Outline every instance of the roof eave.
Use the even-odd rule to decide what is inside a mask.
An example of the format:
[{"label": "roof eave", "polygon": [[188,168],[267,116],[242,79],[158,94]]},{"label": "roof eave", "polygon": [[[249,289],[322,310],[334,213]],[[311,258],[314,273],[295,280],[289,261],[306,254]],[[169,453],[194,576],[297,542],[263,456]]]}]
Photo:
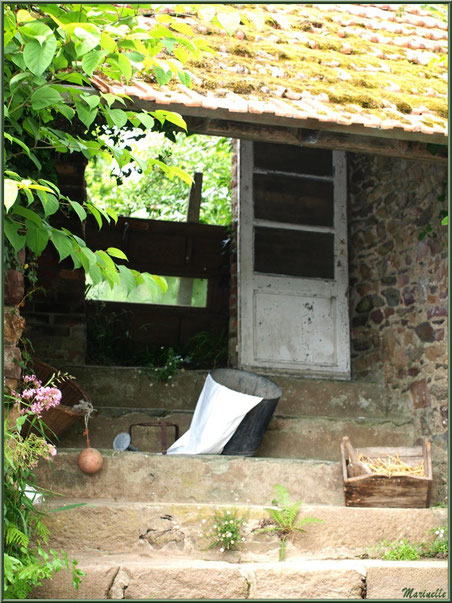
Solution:
[{"label": "roof eave", "polygon": [[326,130],[331,132],[346,133],[410,141],[441,145],[448,145],[448,137],[442,134],[436,133],[426,134],[418,131],[409,132],[401,128],[385,129],[357,124],[339,124],[335,122],[322,121],[317,119],[300,119],[293,117],[279,116],[275,114],[267,113],[256,114],[247,112],[235,111],[220,108],[212,109],[201,107],[192,107],[180,103],[160,104],[156,102],[137,99],[133,101],[134,107],[151,111],[164,108],[166,110],[173,111],[182,115],[215,119],[224,119],[241,122],[253,123],[319,130]]}]

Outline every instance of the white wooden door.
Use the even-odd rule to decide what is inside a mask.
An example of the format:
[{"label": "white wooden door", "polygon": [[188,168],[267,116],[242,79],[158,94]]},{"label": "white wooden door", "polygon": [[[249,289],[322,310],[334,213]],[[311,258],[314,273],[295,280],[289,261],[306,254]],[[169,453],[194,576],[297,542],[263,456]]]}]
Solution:
[{"label": "white wooden door", "polygon": [[346,175],[345,154],[341,152],[303,149],[291,146],[239,141],[239,196],[238,278],[239,336],[239,365],[244,368],[338,379],[350,379],[350,362],[348,296],[347,226],[346,219]]}]

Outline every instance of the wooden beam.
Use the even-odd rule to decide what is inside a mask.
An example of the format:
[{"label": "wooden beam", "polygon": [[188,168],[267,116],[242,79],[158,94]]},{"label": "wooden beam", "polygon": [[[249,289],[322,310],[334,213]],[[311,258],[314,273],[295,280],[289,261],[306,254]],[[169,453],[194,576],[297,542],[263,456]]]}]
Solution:
[{"label": "wooden beam", "polygon": [[185,118],[190,132],[256,141],[288,144],[312,148],[321,148],[351,152],[365,153],[446,164],[447,160],[447,146],[429,144],[420,142],[377,137],[302,128],[293,128],[282,126],[271,126],[245,122],[241,122],[207,118],[186,116]]},{"label": "wooden beam", "polygon": [[199,222],[202,189],[203,173],[197,172],[194,175],[194,181],[191,188],[189,198],[187,217],[186,222]]},{"label": "wooden beam", "polygon": [[[194,180],[190,192],[186,222],[199,223],[200,208],[202,195],[202,188],[203,174],[197,171],[194,175]],[[177,301],[178,305],[191,306],[191,303],[193,291],[193,278],[180,277],[178,296]],[[186,256],[186,262],[190,262],[190,254],[187,249]]]}]

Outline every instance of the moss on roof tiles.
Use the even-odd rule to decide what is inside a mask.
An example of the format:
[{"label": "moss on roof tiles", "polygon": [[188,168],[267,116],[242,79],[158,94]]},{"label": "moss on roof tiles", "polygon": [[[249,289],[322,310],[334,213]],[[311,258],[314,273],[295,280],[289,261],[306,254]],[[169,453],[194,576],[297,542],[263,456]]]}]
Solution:
[{"label": "moss on roof tiles", "polygon": [[[444,67],[437,63],[424,65],[413,63],[416,52],[422,55],[424,51],[413,51],[390,42],[408,36],[383,29],[371,29],[382,20],[362,17],[346,12],[343,5],[337,12],[327,10],[324,5],[245,5],[241,7],[250,22],[257,13],[266,20],[260,30],[240,24],[244,39],[226,36],[220,29],[211,24],[201,26],[200,31],[208,43],[217,53],[189,63],[186,67],[195,75],[193,89],[203,95],[221,90],[218,96],[223,96],[229,90],[244,97],[265,101],[282,96],[281,90],[288,89],[296,95],[308,92],[313,96],[328,95],[330,105],[316,109],[318,114],[327,114],[328,110],[345,113],[348,109],[356,116],[357,112],[385,119],[394,119],[403,125],[417,107],[426,107],[431,113],[427,118],[438,120],[435,125],[445,125],[443,120],[447,119],[447,81],[443,80]],[[401,23],[421,39],[426,29],[403,22],[403,15]],[[383,42],[371,42],[367,35],[377,34]],[[385,19],[389,20],[394,11],[388,10]],[[427,50],[426,56],[442,56]],[[352,27],[343,26],[342,22],[354,22]],[[291,104],[297,108],[301,105]]]}]

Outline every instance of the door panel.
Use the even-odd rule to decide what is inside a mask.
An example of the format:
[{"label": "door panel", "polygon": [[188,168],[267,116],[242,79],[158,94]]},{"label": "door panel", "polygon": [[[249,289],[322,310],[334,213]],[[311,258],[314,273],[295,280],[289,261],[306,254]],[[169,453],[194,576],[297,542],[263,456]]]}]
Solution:
[{"label": "door panel", "polygon": [[[239,150],[239,243],[238,248],[239,298],[239,363],[244,368],[295,373],[302,375],[346,379],[350,378],[350,359],[347,288],[348,284],[346,228],[345,154],[337,152],[294,148],[287,145],[273,145],[240,141]],[[260,165],[255,165],[256,156]],[[269,158],[275,158],[274,165]]]}]

